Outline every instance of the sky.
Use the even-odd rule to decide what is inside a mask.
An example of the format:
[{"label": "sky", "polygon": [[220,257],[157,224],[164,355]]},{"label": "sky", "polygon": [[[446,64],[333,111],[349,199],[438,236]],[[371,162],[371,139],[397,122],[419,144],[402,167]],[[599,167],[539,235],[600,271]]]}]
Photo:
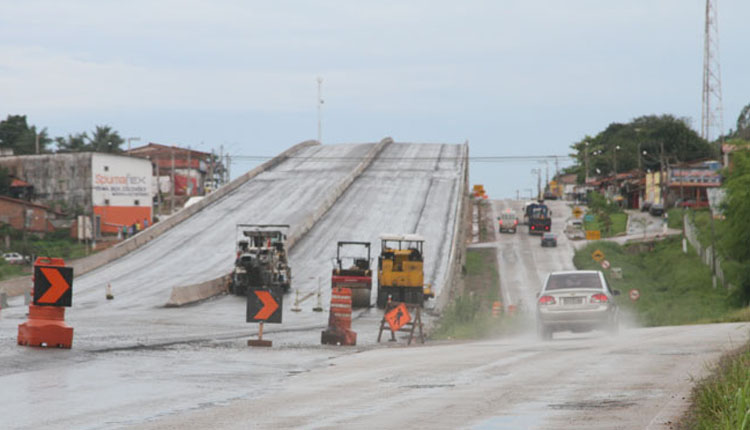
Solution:
[{"label": "sky", "polygon": [[[317,138],[317,77],[323,78],[322,143],[372,143],[389,136],[400,142],[469,143],[471,156],[537,155],[568,155],[570,144],[600,131],[613,122],[627,122],[638,116],[666,113],[691,119],[692,128],[700,129],[705,0],[654,0],[402,1],[127,1],[0,1],[0,116],[27,114],[29,122],[57,136],[94,129],[95,125],[110,125],[124,137],[141,137],[135,145],[153,142],[226,152],[235,155],[274,155],[301,141]],[[747,53],[749,4],[747,0],[718,1],[724,129],[732,128],[742,107],[750,102],[750,57]],[[531,169],[555,170],[554,162],[470,163],[471,183],[482,183],[493,199],[527,194],[537,185]],[[232,163],[233,177],[254,166],[250,161]]]}]

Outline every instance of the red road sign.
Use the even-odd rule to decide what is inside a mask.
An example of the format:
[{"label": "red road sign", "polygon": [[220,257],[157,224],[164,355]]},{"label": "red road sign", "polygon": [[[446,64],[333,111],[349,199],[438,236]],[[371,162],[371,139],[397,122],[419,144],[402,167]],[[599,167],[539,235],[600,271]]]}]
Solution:
[{"label": "red road sign", "polygon": [[629,292],[629,297],[632,301],[636,301],[639,299],[640,295],[640,293],[638,289],[631,289]]},{"label": "red road sign", "polygon": [[246,322],[282,323],[282,294],[276,289],[255,288],[248,290],[247,305]]},{"label": "red road sign", "polygon": [[385,315],[385,318],[389,325],[392,331],[397,331],[404,325],[411,321],[411,317],[405,304],[401,303]]},{"label": "red road sign", "polygon": [[604,269],[609,269],[610,267],[610,262],[607,260],[603,260],[601,263],[601,267]]},{"label": "red road sign", "polygon": [[40,306],[47,306],[70,307],[72,304],[72,293],[73,269],[69,267],[39,266],[34,266],[34,304]]}]

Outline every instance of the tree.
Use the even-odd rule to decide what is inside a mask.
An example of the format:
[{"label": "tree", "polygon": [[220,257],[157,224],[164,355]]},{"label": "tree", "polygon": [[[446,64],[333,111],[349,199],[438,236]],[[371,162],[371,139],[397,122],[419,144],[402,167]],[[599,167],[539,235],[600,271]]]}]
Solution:
[{"label": "tree", "polygon": [[743,139],[750,140],[750,104],[747,104],[741,111],[738,117],[736,125],[737,127],[736,131],[731,135],[731,137]]},{"label": "tree", "polygon": [[0,195],[9,195],[10,189],[10,185],[12,181],[9,173],[7,169],[3,167],[0,167]]},{"label": "tree", "polygon": [[124,151],[119,147],[124,143],[124,139],[120,137],[118,133],[112,130],[112,127],[108,126],[97,126],[90,139],[90,144],[95,152],[119,153]]},{"label": "tree", "polygon": [[90,137],[86,132],[69,135],[65,138],[61,137],[55,138],[58,148],[58,152],[86,152],[88,151],[95,152],[119,153],[123,152],[120,146],[124,143],[124,139],[120,137],[118,133],[109,126],[97,126]]},{"label": "tree", "polygon": [[38,132],[36,126],[29,126],[25,115],[9,115],[6,119],[0,122],[0,148],[11,149],[15,155],[36,154],[36,144],[37,132],[39,135],[39,153],[45,153],[49,152],[46,148],[48,144],[52,143],[52,139],[48,136],[46,127]]},{"label": "tree", "polygon": [[58,152],[64,153],[77,152],[82,152],[93,151],[92,146],[88,143],[89,139],[87,134],[84,132],[73,135],[69,134],[67,138],[59,137],[55,139],[58,148]]},{"label": "tree", "polygon": [[[669,163],[686,162],[718,156],[718,150],[699,136],[695,131],[690,128],[687,120],[668,115],[638,117],[627,124],[613,123],[593,137],[588,136],[572,145],[578,168],[573,170],[581,177],[585,176],[584,168],[587,150],[588,152],[589,175],[595,175],[599,172],[603,175],[612,175],[616,169],[618,173],[636,169],[640,162],[643,169],[658,170],[660,167],[661,147],[664,146],[664,159]],[[641,154],[645,151],[646,155]]]},{"label": "tree", "polygon": [[742,303],[747,303],[750,299],[750,249],[747,245],[750,241],[750,231],[747,227],[747,222],[750,218],[750,151],[735,151],[732,156],[733,166],[728,170],[724,185],[726,193],[723,210],[726,217],[725,226],[726,230],[722,240],[723,248],[729,258],[741,264],[744,269],[740,274],[740,280],[741,284],[738,292]]}]

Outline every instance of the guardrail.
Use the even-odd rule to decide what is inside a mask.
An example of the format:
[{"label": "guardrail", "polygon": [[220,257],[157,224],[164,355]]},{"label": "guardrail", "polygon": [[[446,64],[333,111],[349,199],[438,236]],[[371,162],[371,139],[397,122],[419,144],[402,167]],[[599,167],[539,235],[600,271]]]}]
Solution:
[{"label": "guardrail", "polygon": [[469,168],[468,159],[469,149],[468,142],[465,142],[463,150],[463,165],[461,171],[463,184],[459,184],[460,197],[453,226],[453,241],[449,257],[449,268],[442,288],[435,302],[435,310],[439,311],[449,302],[459,278],[456,274],[461,273],[461,269],[465,261],[465,246],[467,230],[467,218],[471,209],[469,202]]}]

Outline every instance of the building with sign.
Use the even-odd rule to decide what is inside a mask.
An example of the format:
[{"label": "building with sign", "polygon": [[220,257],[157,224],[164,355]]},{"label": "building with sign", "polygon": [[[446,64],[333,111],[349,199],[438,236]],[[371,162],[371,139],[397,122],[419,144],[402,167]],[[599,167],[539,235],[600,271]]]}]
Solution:
[{"label": "building with sign", "polygon": [[152,220],[153,184],[152,165],[149,160],[133,157],[104,153],[83,152],[74,153],[0,157],[0,166],[6,168],[13,177],[32,187],[29,200],[35,204],[46,205],[70,217],[77,214],[83,214],[92,218],[95,234],[115,233],[122,227],[146,222],[151,224]]}]

